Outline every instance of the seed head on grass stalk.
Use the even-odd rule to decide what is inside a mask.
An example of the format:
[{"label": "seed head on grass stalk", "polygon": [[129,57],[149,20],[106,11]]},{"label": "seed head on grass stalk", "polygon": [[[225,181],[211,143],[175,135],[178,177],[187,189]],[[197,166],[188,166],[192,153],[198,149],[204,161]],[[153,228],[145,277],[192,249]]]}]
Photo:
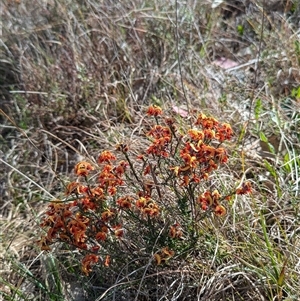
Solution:
[{"label": "seed head on grass stalk", "polygon": [[[193,128],[181,121],[180,129],[174,119],[167,116],[159,106],[150,106],[146,113],[148,117],[153,123],[145,135],[146,142],[144,148],[138,156],[134,155],[127,144],[119,144],[114,152],[105,150],[99,154],[97,167],[86,161],[79,162],[75,167],[76,181],[67,185],[66,194],[73,197],[73,201],[67,202],[55,201],[50,204],[41,225],[48,233],[40,238],[39,244],[43,250],[50,251],[53,243],[62,242],[79,251],[83,255],[82,270],[87,276],[92,270],[93,265],[100,264],[107,267],[115,261],[114,255],[122,256],[123,250],[118,254],[110,254],[109,245],[118,243],[136,245],[138,250],[145,250],[157,265],[166,263],[190,241],[194,241],[198,237],[197,226],[204,218],[210,218],[211,214],[221,217],[227,214],[226,203],[234,194],[246,194],[252,191],[249,183],[244,183],[237,189],[223,195],[221,189],[211,187],[210,181],[217,169],[228,161],[228,155],[223,142],[232,139],[233,133],[230,125],[219,121],[202,113],[191,117],[195,120]],[[138,238],[132,233],[135,229],[141,232]]]}]

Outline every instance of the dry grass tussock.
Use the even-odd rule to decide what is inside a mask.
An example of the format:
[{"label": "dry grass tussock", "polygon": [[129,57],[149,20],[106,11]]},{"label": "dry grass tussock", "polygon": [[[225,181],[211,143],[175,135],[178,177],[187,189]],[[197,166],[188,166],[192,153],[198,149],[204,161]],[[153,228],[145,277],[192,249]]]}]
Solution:
[{"label": "dry grass tussock", "polygon": [[[0,299],[7,300],[183,300],[299,300],[300,261],[299,218],[299,185],[300,63],[299,0],[275,1],[242,0],[232,1],[181,1],[139,0],[135,1],[91,0],[61,1],[3,0],[0,5],[0,122],[0,156],[2,172],[0,178]],[[111,244],[112,261],[110,267],[96,265],[88,277],[81,273],[79,253],[58,243],[51,253],[42,252],[35,244],[42,231],[39,226],[50,199],[63,198],[66,185],[75,178],[73,168],[80,159],[94,162],[103,149],[112,149],[119,143],[129,144],[132,152],[138,154],[145,144],[143,133],[149,128],[143,113],[150,104],[159,105],[178,120],[187,120],[182,115],[200,110],[221,121],[231,123],[235,133],[234,139],[226,144],[230,160],[216,171],[210,185],[229,190],[242,180],[251,182],[254,193],[234,198],[227,208],[227,215],[223,217],[210,216],[200,221],[197,230],[197,240],[188,243],[164,265],[156,265],[150,252],[139,251],[139,243],[143,244],[143,228],[128,223],[126,241],[132,253],[125,252],[122,244]]]}]

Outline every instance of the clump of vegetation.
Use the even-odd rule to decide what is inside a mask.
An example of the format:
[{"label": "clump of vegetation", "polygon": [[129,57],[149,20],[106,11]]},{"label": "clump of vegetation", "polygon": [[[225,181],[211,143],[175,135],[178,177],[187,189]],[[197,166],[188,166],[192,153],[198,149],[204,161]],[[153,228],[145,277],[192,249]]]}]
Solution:
[{"label": "clump of vegetation", "polygon": [[[75,300],[173,300],[298,300],[299,267],[299,172],[300,79],[299,0],[283,1],[182,1],[140,0],[127,2],[83,0],[12,1],[5,0],[0,5],[0,159],[2,170],[0,177],[0,296],[5,300]],[[223,142],[219,131],[228,132],[228,137]],[[143,114],[150,104],[152,109],[147,117]],[[215,128],[205,128],[204,119]],[[39,239],[43,252],[35,243]],[[250,190],[251,183],[252,194],[242,194]]]},{"label": "clump of vegetation", "polygon": [[[195,252],[194,248],[201,235],[199,229],[201,221],[209,218],[211,212],[218,216],[223,216],[227,213],[223,203],[232,199],[235,194],[246,194],[251,192],[250,182],[242,183],[238,189],[229,189],[229,184],[220,182],[213,173],[228,160],[227,152],[223,146],[223,142],[232,138],[233,132],[229,124],[218,122],[214,117],[208,117],[201,113],[197,117],[192,128],[187,127],[187,121],[181,120],[180,127],[173,118],[164,116],[161,107],[151,106],[146,113],[154,118],[156,122],[145,135],[151,142],[139,155],[130,152],[128,144],[119,144],[116,149],[122,153],[124,158],[116,164],[117,156],[106,149],[99,155],[97,168],[90,163],[83,161],[76,164],[75,169],[78,180],[67,185],[66,192],[67,197],[64,201],[56,200],[51,203],[42,224],[47,230],[47,234],[43,236],[39,242],[42,250],[50,250],[50,245],[57,241],[63,242],[73,249],[77,249],[85,255],[82,261],[82,270],[87,276],[92,270],[90,265],[101,261],[104,265],[109,266],[111,257],[124,261],[129,243],[134,245],[127,257],[134,250],[135,256],[153,256],[158,266],[176,254],[180,255]],[[226,191],[220,193],[219,188]],[[135,235],[139,228],[139,236]]]}]

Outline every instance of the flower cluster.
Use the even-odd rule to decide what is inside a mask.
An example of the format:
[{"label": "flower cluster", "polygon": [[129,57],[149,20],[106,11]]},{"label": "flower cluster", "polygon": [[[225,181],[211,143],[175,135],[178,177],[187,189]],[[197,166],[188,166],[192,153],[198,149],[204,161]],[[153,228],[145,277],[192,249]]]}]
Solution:
[{"label": "flower cluster", "polygon": [[229,199],[232,195],[252,193],[250,182],[242,183],[239,188],[224,196],[216,189],[212,189],[208,181],[219,167],[228,162],[228,154],[223,143],[232,138],[233,132],[229,124],[220,122],[201,113],[195,116],[193,127],[177,126],[175,119],[165,116],[161,108],[157,106],[151,106],[147,111],[147,115],[155,120],[155,124],[150,127],[145,136],[145,149],[138,155],[131,153],[128,144],[119,144],[116,149],[116,153],[106,150],[100,153],[96,165],[86,161],[77,162],[74,171],[77,179],[66,186],[64,201],[56,200],[51,202],[41,224],[46,231],[39,241],[40,249],[49,251],[54,242],[64,242],[84,255],[81,264],[82,271],[87,275],[92,271],[92,266],[100,262],[107,267],[115,260],[109,250],[111,244],[121,242],[125,244],[125,240],[131,229],[144,233],[137,240],[138,249],[152,250],[155,245],[157,249],[153,256],[157,266],[164,263],[174,256],[176,247],[197,233],[194,229],[201,218],[199,216],[207,217],[210,212],[220,217],[227,213],[223,201]]},{"label": "flower cluster", "polygon": [[169,153],[166,150],[171,141],[171,132],[169,128],[165,126],[157,125],[156,125],[147,133],[148,137],[152,137],[153,139],[153,143],[149,146],[147,150],[147,154],[151,154],[155,156],[169,157]]},{"label": "flower cluster", "polygon": [[[88,175],[95,169],[90,163],[84,161],[80,162],[76,165],[74,170],[79,180],[67,185],[65,193],[67,197],[73,196],[75,200],[68,202],[63,202],[59,200],[52,201],[49,206],[41,225],[44,228],[48,228],[47,233],[39,242],[42,250],[50,250],[53,243],[57,241],[64,242],[79,250],[86,251],[86,255],[82,262],[82,271],[87,274],[91,269],[91,264],[98,262],[100,258],[98,254],[101,247],[100,243],[106,241],[109,235],[119,238],[123,237],[123,230],[116,220],[117,211],[114,206],[110,207],[107,201],[107,198],[116,194],[118,188],[124,184],[124,176],[127,166],[126,161],[121,161],[117,164],[111,164],[117,159],[110,151],[104,151],[99,155],[98,162],[102,165],[98,175],[97,181],[91,185],[88,182],[84,184],[79,181],[83,177],[87,180]],[[129,198],[117,201],[121,208],[129,207],[128,203],[130,200]]]},{"label": "flower cluster", "polygon": [[136,201],[136,205],[143,214],[150,216],[157,216],[159,213],[159,207],[157,203],[149,197],[141,197]]},{"label": "flower cluster", "polygon": [[169,249],[168,247],[163,247],[159,252],[155,253],[153,257],[154,257],[154,261],[155,261],[157,265],[160,265],[167,262],[170,258],[174,256],[174,251]]},{"label": "flower cluster", "polygon": [[216,215],[221,216],[225,215],[226,214],[226,210],[225,207],[220,204],[220,200],[221,196],[217,190],[212,191],[214,192],[206,191],[198,197],[197,201],[200,205],[203,210],[208,210],[210,207]]}]

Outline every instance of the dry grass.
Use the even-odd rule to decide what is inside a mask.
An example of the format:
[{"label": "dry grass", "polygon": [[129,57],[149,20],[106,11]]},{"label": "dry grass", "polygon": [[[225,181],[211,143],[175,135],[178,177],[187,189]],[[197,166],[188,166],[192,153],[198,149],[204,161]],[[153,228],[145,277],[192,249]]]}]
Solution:
[{"label": "dry grass", "polygon": [[[104,1],[12,1],[4,0],[1,9],[2,33],[0,41],[1,174],[0,179],[0,295],[3,300],[274,300],[296,300],[300,298],[298,284],[300,279],[299,202],[299,174],[300,74],[299,1],[226,1],[213,10],[210,1],[180,1],[176,3],[157,0],[150,1],[140,0],[128,2]],[[200,225],[200,239],[183,256],[177,257],[166,266],[154,266],[149,257],[136,257],[134,253],[118,259],[109,269],[98,266],[89,278],[79,274],[78,254],[69,252],[60,246],[51,254],[43,254],[36,246],[41,215],[52,198],[61,196],[75,163],[82,158],[95,158],[100,151],[125,140],[139,149],[144,125],[142,117],[144,110],[151,102],[169,109],[174,105],[191,111],[199,108],[223,121],[231,123],[236,133],[236,139],[230,146],[231,156],[229,165],[219,171],[219,180],[230,186],[243,176],[251,181],[254,188],[253,196],[234,200],[225,219],[208,219]],[[237,65],[226,69],[216,66],[219,58],[234,60]],[[138,229],[134,229],[133,239],[139,235]]]}]

